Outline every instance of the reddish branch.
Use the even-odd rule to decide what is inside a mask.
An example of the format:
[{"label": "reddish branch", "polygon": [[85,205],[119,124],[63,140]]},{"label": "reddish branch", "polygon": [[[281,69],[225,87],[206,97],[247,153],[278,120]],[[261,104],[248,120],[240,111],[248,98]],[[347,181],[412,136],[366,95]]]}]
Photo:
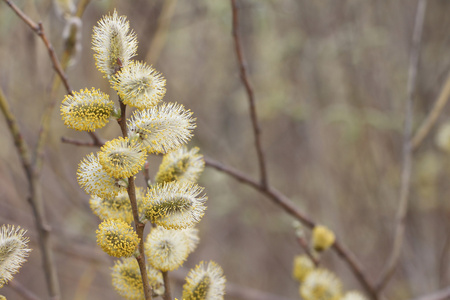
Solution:
[{"label": "reddish branch", "polygon": [[[314,228],[315,222],[308,217],[308,216],[298,209],[292,201],[278,190],[270,186],[265,186],[240,171],[224,165],[211,159],[205,157],[205,163],[206,165],[222,172],[243,183],[252,187],[260,193],[265,195],[278,205],[282,207],[287,213],[309,228]],[[347,264],[361,284],[366,290],[372,299],[379,299],[373,285],[369,280],[363,271],[362,267],[353,254],[342,245],[339,240],[336,239],[333,248],[337,253]]]},{"label": "reddish branch", "polygon": [[261,143],[261,134],[256,111],[255,100],[253,89],[250,82],[248,78],[245,59],[243,55],[242,48],[239,35],[239,22],[237,2],[236,0],[232,0],[231,3],[232,3],[233,33],[236,54],[238,59],[241,79],[245,87],[247,94],[249,102],[250,108],[250,114],[254,136],[257,155],[260,172],[260,179],[262,187],[267,187],[268,183],[265,163],[263,151]]}]

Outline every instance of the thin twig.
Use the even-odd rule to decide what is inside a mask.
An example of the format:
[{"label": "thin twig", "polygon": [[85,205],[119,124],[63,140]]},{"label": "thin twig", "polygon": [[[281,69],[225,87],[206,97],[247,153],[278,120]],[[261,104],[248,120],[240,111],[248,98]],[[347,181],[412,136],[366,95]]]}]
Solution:
[{"label": "thin twig", "polygon": [[[139,216],[139,212],[137,204],[135,185],[134,176],[130,176],[128,179],[128,185],[127,190],[129,197],[131,205],[135,228],[137,234],[139,239],[138,249],[139,255],[136,257],[140,270],[143,284],[144,296],[146,300],[152,300],[152,288],[149,283],[147,272],[146,261],[144,249],[144,234],[145,224],[140,221]],[[126,106],[119,97],[119,100],[121,112],[121,116],[117,121],[121,129],[123,137],[127,138],[128,134],[126,120]],[[120,60],[119,65],[120,67]]]},{"label": "thin twig", "polygon": [[401,253],[404,237],[406,224],[405,224],[407,212],[411,180],[412,158],[412,150],[411,141],[413,114],[413,99],[415,90],[420,53],[421,39],[426,9],[427,0],[419,0],[417,6],[412,42],[408,74],[407,91],[405,106],[405,120],[403,142],[403,162],[401,178],[400,198],[397,210],[395,231],[393,244],[391,252],[386,264],[381,273],[377,282],[376,286],[379,291],[386,285],[393,274]]},{"label": "thin twig", "polygon": [[443,289],[441,290],[428,295],[422,296],[418,298],[413,299],[416,300],[443,300],[450,299],[450,286]]},{"label": "thin twig", "polygon": [[151,42],[150,47],[148,51],[146,56],[145,61],[155,64],[157,61],[167,39],[167,35],[177,2],[177,0],[167,0],[163,2],[163,6],[160,14],[158,18],[158,25]]},{"label": "thin twig", "polygon": [[15,146],[19,155],[29,186],[29,194],[27,199],[32,209],[37,230],[39,235],[38,239],[42,257],[44,270],[48,291],[51,299],[55,300],[59,299],[60,295],[59,283],[53,256],[50,237],[50,227],[47,222],[45,215],[39,174],[36,172],[35,167],[32,163],[29,147],[23,138],[16,120],[9,106],[2,89],[0,87],[0,109],[5,117],[10,132],[13,138]]},{"label": "thin twig", "polygon": [[61,142],[78,146],[96,147],[100,147],[104,145],[105,144],[101,142],[97,143],[92,141],[82,141],[66,137],[61,137]]},{"label": "thin twig", "polygon": [[170,284],[169,276],[167,270],[166,272],[162,272],[163,279],[165,291],[163,297],[164,300],[172,300]]},{"label": "thin twig", "polygon": [[16,292],[25,299],[28,300],[40,300],[40,298],[32,292],[29,290],[23,285],[17,281],[15,280],[13,280],[9,282],[7,286],[14,290]]},{"label": "thin twig", "polygon": [[127,189],[130,200],[134,220],[135,224],[135,229],[137,234],[139,238],[139,242],[138,247],[139,254],[136,258],[140,269],[142,279],[145,298],[147,300],[152,300],[152,289],[149,283],[148,278],[147,272],[145,255],[144,248],[144,232],[145,224],[139,221],[139,214],[137,205],[135,189],[134,176],[128,178],[129,183]]},{"label": "thin twig", "polygon": [[255,98],[252,86],[249,80],[247,73],[246,62],[243,53],[239,35],[239,15],[237,1],[235,0],[231,0],[232,8],[232,23],[233,29],[232,29],[235,48],[236,54],[238,59],[240,71],[240,76],[246,90],[249,102],[250,108],[250,114],[252,125],[255,142],[255,146],[259,165],[261,186],[265,188],[268,186],[268,182],[264,157],[263,149],[261,143],[261,135],[256,109],[255,102]]},{"label": "thin twig", "polygon": [[319,266],[320,262],[320,260],[312,254],[309,246],[307,241],[306,240],[303,236],[297,236],[297,240],[300,246],[301,246],[305,253],[314,264],[317,268]]},{"label": "thin twig", "polygon": [[49,41],[45,33],[42,23],[36,23],[17,7],[12,1],[8,0],[4,0],[21,19],[40,37],[43,41],[47,49],[54,68],[60,77],[68,93],[68,94],[72,94],[72,90],[69,84],[66,76],[64,72],[56,55],[53,47]]},{"label": "thin twig", "polygon": [[419,148],[419,147],[434,125],[438,119],[448,101],[450,97],[450,74],[446,80],[442,88],[438,98],[435,103],[432,109],[428,114],[426,118],[421,125],[414,136],[411,141],[411,146],[413,151]]},{"label": "thin twig", "polygon": [[[57,92],[61,83],[67,76],[65,72],[76,48],[79,36],[79,31],[81,31],[81,27],[74,26],[70,34],[64,42],[64,50],[62,56],[61,63],[60,61],[61,70],[64,75],[63,77],[59,76],[54,76],[50,96],[50,101],[45,110],[41,119],[41,126],[39,132],[38,140],[35,149],[35,162],[36,168],[40,173],[43,163],[43,153],[50,127],[51,117],[57,102]],[[79,1],[76,17],[80,19],[87,5],[89,4],[90,0]],[[49,42],[46,46],[49,45],[52,50],[53,48]],[[67,90],[68,94],[73,91]]]},{"label": "thin twig", "polygon": [[[309,228],[314,228],[315,222],[298,209],[292,201],[279,191],[269,186],[264,187],[262,184],[239,171],[209,158],[204,158],[206,166],[211,167],[226,174],[239,181],[254,188],[258,192],[265,195],[278,205],[282,207],[287,213],[295,218]],[[332,247],[347,264],[355,276],[370,295],[372,299],[379,299],[373,285],[369,280],[363,271],[362,267],[355,257],[350,251],[343,247],[337,239]]]}]

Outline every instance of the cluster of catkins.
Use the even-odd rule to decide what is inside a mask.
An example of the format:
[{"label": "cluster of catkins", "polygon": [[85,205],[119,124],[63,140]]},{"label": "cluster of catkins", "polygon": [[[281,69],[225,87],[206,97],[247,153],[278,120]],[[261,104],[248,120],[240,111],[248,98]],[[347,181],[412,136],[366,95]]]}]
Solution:
[{"label": "cluster of catkins", "polygon": [[[78,182],[90,196],[90,205],[93,211],[102,221],[97,232],[97,244],[109,255],[120,258],[112,269],[112,282],[118,293],[128,299],[143,299],[144,295],[140,271],[137,260],[133,256],[139,256],[138,247],[140,239],[131,222],[152,224],[151,229],[145,240],[144,247],[147,260],[147,273],[154,297],[164,293],[162,273],[174,270],[180,267],[199,242],[198,231],[194,227],[204,215],[206,198],[202,188],[196,182],[204,168],[204,160],[198,148],[188,149],[183,145],[191,138],[195,123],[192,113],[181,105],[173,103],[160,103],[166,91],[164,78],[149,65],[130,59],[136,55],[137,45],[136,35],[129,27],[129,22],[115,11],[112,15],[103,17],[94,28],[93,47],[97,67],[106,77],[118,95],[120,108],[116,108],[114,103],[108,95],[94,88],[82,90],[66,96],[61,106],[61,112],[65,125],[72,129],[91,132],[106,125],[111,118],[118,119],[123,135],[105,143],[97,153],[92,153],[82,160],[77,171]],[[183,288],[183,299],[196,299],[215,300],[223,299],[225,282],[222,269],[213,262],[206,263],[202,262],[188,274],[187,281]],[[147,182],[147,188],[134,187],[134,177],[143,169],[149,154],[165,154],[153,183]],[[124,122],[125,115],[124,111],[127,106],[136,108],[131,116]]]},{"label": "cluster of catkins", "polygon": [[[299,292],[303,300],[368,300],[362,294],[356,291],[349,291],[344,294],[341,281],[335,274],[327,269],[317,266],[318,261],[320,254],[330,248],[335,243],[335,234],[329,229],[322,225],[316,225],[312,231],[310,255],[299,255],[294,258],[293,269],[293,278],[297,280],[300,284]],[[304,232],[299,228],[296,234],[303,239]]]}]

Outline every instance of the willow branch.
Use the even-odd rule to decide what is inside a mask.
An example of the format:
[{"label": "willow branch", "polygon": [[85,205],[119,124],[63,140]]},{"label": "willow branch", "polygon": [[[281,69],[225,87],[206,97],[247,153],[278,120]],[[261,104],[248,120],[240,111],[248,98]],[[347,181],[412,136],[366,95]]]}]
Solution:
[{"label": "willow branch", "polygon": [[[139,220],[139,213],[137,203],[134,176],[130,176],[128,179],[128,184],[127,191],[129,196],[135,227],[135,229],[139,239],[138,249],[139,255],[136,257],[139,267],[143,284],[144,296],[146,300],[152,300],[152,289],[149,283],[147,272],[146,261],[144,249],[144,234],[145,224]],[[119,99],[120,106],[121,112],[121,116],[117,121],[121,129],[123,137],[127,138],[128,134],[126,120],[126,105]]]},{"label": "willow branch", "polygon": [[9,282],[7,286],[14,290],[14,291],[25,299],[28,300],[40,300],[40,298],[32,292],[29,290],[23,285],[17,281],[15,280],[13,280]]},{"label": "willow branch", "polygon": [[442,88],[438,98],[435,103],[432,109],[429,113],[426,118],[421,125],[414,136],[411,141],[411,146],[413,151],[419,148],[419,147],[425,138],[429,133],[431,129],[435,124],[443,110],[448,101],[450,97],[450,74],[446,80]]},{"label": "willow branch", "polygon": [[32,209],[39,238],[38,240],[41,252],[48,291],[51,299],[58,300],[60,296],[59,284],[54,261],[50,238],[50,227],[46,220],[39,175],[36,171],[31,159],[30,151],[28,146],[24,140],[19,128],[16,120],[9,106],[2,89],[0,87],[0,109],[5,117],[9,130],[13,138],[15,146],[19,155],[29,186],[29,194],[27,199]]},{"label": "willow branch", "polygon": [[158,26],[154,35],[148,51],[146,57],[145,61],[152,62],[150,63],[155,64],[158,59],[166,41],[167,37],[167,33],[169,29],[172,18],[174,14],[175,8],[178,0],[167,0],[163,2],[163,6],[160,14],[158,18]]},{"label": "willow branch", "polygon": [[416,300],[445,300],[450,298],[450,286],[443,289],[441,290],[428,295],[423,296],[418,298],[413,299]]},{"label": "willow branch", "polygon": [[55,70],[62,80],[65,87],[69,94],[71,94],[72,90],[69,84],[66,76],[64,72],[56,55],[53,47],[49,41],[45,33],[42,23],[36,23],[17,7],[12,1],[8,0],[4,0],[11,8],[30,28],[41,38],[45,45],[48,51],[53,66]]},{"label": "willow branch", "polygon": [[383,269],[376,284],[377,290],[382,290],[393,274],[400,256],[405,233],[405,227],[411,181],[412,157],[411,135],[412,131],[413,109],[413,98],[416,85],[418,68],[420,53],[421,39],[426,9],[427,0],[419,0],[417,6],[412,42],[408,74],[407,91],[405,106],[405,120],[403,142],[403,163],[401,176],[400,199],[398,205],[396,216],[396,222],[393,245],[391,252],[386,264]]},{"label": "willow branch", "polygon": [[162,272],[163,279],[165,290],[163,297],[164,300],[172,300],[170,285],[170,282],[167,270],[166,272]]},{"label": "willow branch", "polygon": [[99,142],[87,141],[82,141],[66,137],[61,137],[61,142],[78,146],[96,147],[100,147],[104,145],[104,143],[103,142]]},{"label": "willow branch", "polygon": [[264,155],[261,143],[261,135],[260,128],[257,115],[255,103],[255,98],[252,86],[249,80],[247,73],[246,62],[243,53],[239,35],[239,16],[237,1],[235,0],[231,0],[232,8],[232,14],[233,38],[235,47],[235,51],[238,59],[240,74],[241,79],[245,87],[248,98],[250,109],[250,115],[254,137],[260,173],[260,179],[262,187],[267,187],[268,183]]},{"label": "willow branch", "polygon": [[[299,210],[292,201],[278,190],[269,186],[264,186],[259,182],[251,178],[247,175],[237,170],[209,158],[204,157],[206,166],[213,168],[228,175],[238,181],[254,188],[258,192],[264,195],[270,199],[276,204],[282,208],[290,215],[312,230],[315,226],[315,222],[309,218],[306,214]],[[351,252],[341,245],[340,241],[336,239],[333,248],[348,266],[361,284],[371,296],[372,299],[379,299],[373,285],[369,280],[363,271],[362,267],[355,257]]]}]

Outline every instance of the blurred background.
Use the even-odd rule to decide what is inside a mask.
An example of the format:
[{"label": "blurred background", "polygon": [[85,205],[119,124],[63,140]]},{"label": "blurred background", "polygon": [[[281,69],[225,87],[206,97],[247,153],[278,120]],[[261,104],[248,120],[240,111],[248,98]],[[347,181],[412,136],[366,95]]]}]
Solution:
[{"label": "blurred background", "polygon": [[[340,240],[359,258],[371,280],[376,280],[391,250],[396,208],[399,200],[403,126],[409,56],[417,1],[407,0],[384,1],[344,0],[241,0],[240,4],[241,36],[249,73],[255,92],[270,183],[291,199],[314,220],[333,229]],[[95,67],[91,45],[92,28],[101,17],[117,8],[118,14],[127,16],[139,40],[137,59],[151,64],[167,78],[166,101],[182,103],[193,111],[197,121],[195,136],[188,146],[198,146],[203,154],[258,178],[258,169],[245,91],[241,82],[231,32],[231,1],[183,0],[128,1],[96,0],[90,2],[82,17],[80,48],[67,72],[73,90],[95,87],[113,95],[107,81]],[[268,294],[269,299],[299,299],[298,284],[291,278],[292,258],[303,251],[296,240],[291,217],[262,195],[215,170],[207,168],[199,181],[208,194],[208,210],[199,225],[201,243],[180,271],[174,272],[174,277],[181,278],[201,260],[213,260],[222,266],[228,281],[238,287],[254,289]],[[58,107],[66,92],[60,87],[46,147],[42,181],[46,212],[50,223],[63,299],[120,299],[111,286],[110,268],[114,261],[95,244],[95,233],[100,220],[90,212],[87,195],[77,186],[76,175],[78,161],[97,149],[61,143],[62,136],[89,141],[89,135],[65,128]],[[450,184],[450,158],[446,148],[435,144],[436,134],[448,119],[449,108],[445,108],[436,125],[413,157],[412,183],[405,241],[398,267],[385,292],[387,299],[408,299],[450,286]],[[4,2],[0,2],[0,83],[18,120],[25,140],[32,145],[36,143],[41,116],[51,99],[51,88],[54,72],[42,41],[18,18]],[[3,115],[0,119],[0,224],[16,224],[28,229],[33,251],[15,279],[43,298],[47,296],[33,216],[27,201],[28,185]],[[450,1],[428,1],[425,19],[413,114],[414,131],[426,117],[446,80],[450,65]],[[35,21],[41,20],[59,56],[63,50],[63,32],[66,25],[61,4],[57,10],[51,0],[15,0],[16,4]],[[362,289],[354,276],[333,251],[323,254],[323,265],[340,275],[346,289]],[[97,132],[102,138],[109,139],[120,135],[119,127],[113,122]],[[154,176],[162,157],[150,157],[150,171]],[[9,286],[0,291],[9,299],[21,299]],[[182,281],[174,280],[174,296],[180,298]],[[225,299],[245,299],[231,294]],[[140,176],[137,184],[145,185]]]}]

